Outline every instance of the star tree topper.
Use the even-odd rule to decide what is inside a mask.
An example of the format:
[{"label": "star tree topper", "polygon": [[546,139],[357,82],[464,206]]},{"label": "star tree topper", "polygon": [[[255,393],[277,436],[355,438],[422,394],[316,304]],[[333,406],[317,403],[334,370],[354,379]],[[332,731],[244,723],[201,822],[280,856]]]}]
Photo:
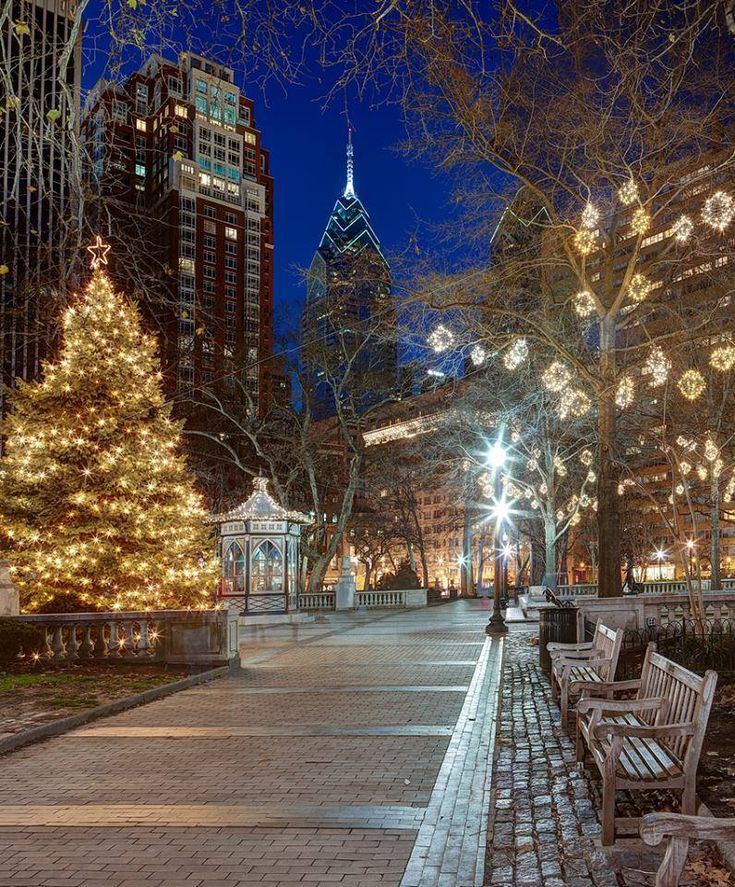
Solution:
[{"label": "star tree topper", "polygon": [[94,244],[86,248],[92,257],[91,262],[91,268],[95,270],[108,264],[107,254],[111,249],[110,245],[105,243],[102,239],[100,235],[97,235]]}]

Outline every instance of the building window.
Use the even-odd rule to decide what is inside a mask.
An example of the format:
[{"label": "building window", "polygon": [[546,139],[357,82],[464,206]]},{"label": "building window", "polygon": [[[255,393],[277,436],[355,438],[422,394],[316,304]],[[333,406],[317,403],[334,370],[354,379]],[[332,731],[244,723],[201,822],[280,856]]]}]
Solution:
[{"label": "building window", "polygon": [[215,268],[212,266],[205,265],[203,271],[204,276],[211,279],[215,277]]},{"label": "building window", "polygon": [[283,559],[281,553],[273,542],[266,540],[258,546],[252,556],[251,592],[277,592],[283,590]]},{"label": "building window", "polygon": [[[225,229],[225,238],[232,240],[237,240],[238,236],[237,228],[228,226]],[[229,243],[227,246],[230,247]]]},{"label": "building window", "polygon": [[237,269],[237,262],[236,258],[228,255],[225,258],[225,267],[231,269]]},{"label": "building window", "polygon": [[241,104],[239,111],[239,119],[242,124],[249,126],[251,118],[250,113],[250,109],[245,105]]},{"label": "building window", "polygon": [[182,86],[180,78],[171,76],[167,77],[168,88],[169,94],[178,97],[182,96]]},{"label": "building window", "polygon": [[229,271],[225,271],[225,275],[224,275],[226,283],[235,284],[237,281],[237,276],[235,272]]},{"label": "building window", "polygon": [[207,205],[205,205],[203,209],[203,213],[205,217],[212,218],[216,218],[216,211],[214,207]]},{"label": "building window", "polygon": [[144,164],[136,163],[135,166],[135,174],[140,177],[146,177],[146,168]]},{"label": "building window", "polygon": [[212,236],[204,236],[203,241],[204,247],[210,249],[214,249],[216,246],[216,238]]},{"label": "building window", "polygon": [[215,252],[209,251],[204,251],[204,261],[211,264],[215,264],[217,260]]},{"label": "building window", "polygon": [[138,113],[145,114],[147,113],[148,99],[148,87],[144,84],[138,84],[136,87],[136,110]]},{"label": "building window", "polygon": [[179,103],[175,103],[175,115],[182,118],[188,118],[188,107]]},{"label": "building window", "polygon": [[136,117],[136,129],[143,132],[147,131],[147,125],[145,120]]},{"label": "building window", "polygon": [[196,91],[201,94],[206,95],[208,90],[208,86],[206,81],[197,78],[196,83]]},{"label": "building window", "polygon": [[226,220],[229,225],[237,225],[238,218],[235,213],[227,212],[226,215]]},{"label": "building window", "polygon": [[236,303],[231,301],[225,301],[225,309],[226,313],[235,315],[236,311]]},{"label": "building window", "polygon": [[209,107],[207,99],[202,96],[197,95],[196,97],[195,104],[196,110],[201,113],[207,115],[209,112]]},{"label": "building window", "polygon": [[112,106],[112,111],[113,119],[118,122],[124,123],[128,123],[128,115],[129,111],[128,107],[125,103],[117,101],[113,101]]}]

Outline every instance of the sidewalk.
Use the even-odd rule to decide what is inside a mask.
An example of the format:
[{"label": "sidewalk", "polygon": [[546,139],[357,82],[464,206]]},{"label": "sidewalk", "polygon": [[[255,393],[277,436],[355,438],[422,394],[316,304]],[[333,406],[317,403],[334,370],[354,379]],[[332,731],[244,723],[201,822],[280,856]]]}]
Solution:
[{"label": "sidewalk", "polygon": [[244,885],[343,884],[353,886],[482,885],[501,643],[489,641],[483,633],[487,613],[478,602],[461,601],[427,610],[344,616],[331,613],[328,624],[296,626],[265,634],[261,645],[247,641],[242,673],[121,714],[3,758],[0,773],[0,883],[5,887],[229,887]]},{"label": "sidewalk", "polygon": [[499,717],[494,781],[489,830],[491,836],[486,873],[486,884],[513,887],[617,887],[618,882],[606,855],[594,841],[599,838],[600,828],[585,776],[576,769],[574,745],[560,725],[558,708],[552,703],[548,683],[538,665],[538,647],[529,645],[531,632],[519,628],[510,632],[507,641],[505,672],[501,685],[501,712]]}]

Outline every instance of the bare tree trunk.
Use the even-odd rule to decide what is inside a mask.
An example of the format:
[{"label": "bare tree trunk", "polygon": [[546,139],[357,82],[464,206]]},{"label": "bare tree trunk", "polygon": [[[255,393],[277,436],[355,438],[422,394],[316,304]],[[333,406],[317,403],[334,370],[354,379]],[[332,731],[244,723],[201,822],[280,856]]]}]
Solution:
[{"label": "bare tree trunk", "polygon": [[482,592],[483,582],[484,558],[484,535],[480,534],[478,541],[477,552],[477,569],[475,586],[477,597],[481,596]]},{"label": "bare tree trunk", "polygon": [[543,580],[543,584],[555,590],[557,583],[556,556],[556,528],[553,511],[551,513],[547,510],[544,518],[545,566]]},{"label": "bare tree trunk", "polygon": [[471,596],[472,586],[472,522],[469,514],[469,510],[465,503],[463,525],[463,535],[462,558],[460,566],[460,592],[463,597],[467,597]]},{"label": "bare tree trunk", "polygon": [[363,561],[365,568],[364,585],[362,590],[367,591],[370,589],[370,583],[372,571],[371,562],[367,560]]},{"label": "bare tree trunk", "polygon": [[597,522],[598,530],[598,597],[612,597],[620,594],[620,512],[618,491],[619,475],[616,459],[615,351],[615,324],[613,318],[605,317],[600,324],[600,365],[603,382],[603,387],[599,397],[598,412],[599,459]]},{"label": "bare tree trunk", "polygon": [[720,559],[721,555],[720,534],[720,480],[713,469],[710,474],[711,480],[711,513],[710,530],[711,534],[710,547],[711,581],[710,590],[721,590],[721,572]]}]

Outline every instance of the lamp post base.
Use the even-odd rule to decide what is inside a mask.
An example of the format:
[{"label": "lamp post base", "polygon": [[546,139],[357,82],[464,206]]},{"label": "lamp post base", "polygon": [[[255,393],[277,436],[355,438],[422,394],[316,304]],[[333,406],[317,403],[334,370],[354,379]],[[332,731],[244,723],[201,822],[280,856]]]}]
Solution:
[{"label": "lamp post base", "polygon": [[494,611],[485,629],[485,633],[488,635],[498,635],[508,633],[509,629],[500,611]]}]

